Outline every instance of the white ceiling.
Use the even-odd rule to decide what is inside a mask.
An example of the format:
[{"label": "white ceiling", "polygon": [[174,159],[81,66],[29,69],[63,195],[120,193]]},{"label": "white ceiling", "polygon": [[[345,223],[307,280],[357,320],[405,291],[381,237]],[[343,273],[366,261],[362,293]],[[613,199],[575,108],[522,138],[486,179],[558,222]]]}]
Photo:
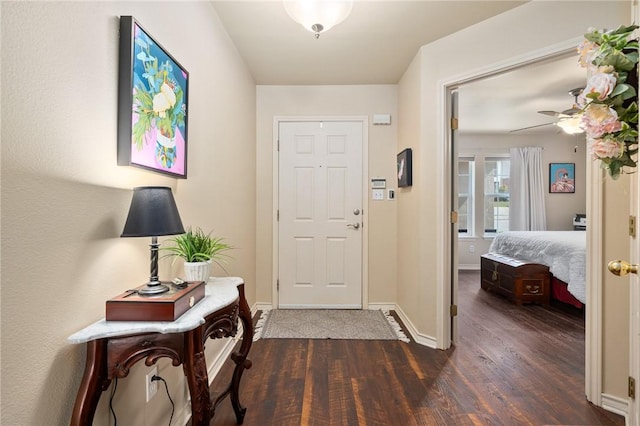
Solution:
[{"label": "white ceiling", "polygon": [[[586,71],[578,65],[577,54],[566,57],[532,64],[495,76],[476,81],[459,88],[459,128],[461,132],[478,133],[506,133],[527,127],[556,122],[554,117],[537,113],[543,110],[561,112],[572,107],[575,99],[568,91],[575,88],[585,87]],[[560,132],[560,128],[554,125],[550,125],[518,131],[522,134]]]},{"label": "white ceiling", "polygon": [[[212,0],[212,4],[235,45],[249,68],[257,84],[264,85],[397,84],[421,46],[525,3],[524,1],[451,0],[447,1],[355,0],[350,16],[346,20],[315,39],[313,34],[289,18],[281,0],[239,1],[220,1]],[[460,104],[461,132],[505,132],[524,127],[551,122],[554,118],[537,114],[537,110],[552,110],[561,111],[572,107],[573,99],[566,91],[584,84],[584,71],[577,64],[574,57],[551,63],[538,64],[468,84],[460,88]],[[556,126],[546,126],[529,131],[557,131]]]}]

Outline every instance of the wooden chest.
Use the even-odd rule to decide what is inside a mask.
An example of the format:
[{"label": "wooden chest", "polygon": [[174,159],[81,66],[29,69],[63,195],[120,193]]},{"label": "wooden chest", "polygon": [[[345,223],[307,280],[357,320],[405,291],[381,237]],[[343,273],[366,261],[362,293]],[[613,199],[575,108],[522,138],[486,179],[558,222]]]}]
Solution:
[{"label": "wooden chest", "polygon": [[506,296],[515,303],[519,305],[525,303],[536,303],[548,305],[550,300],[550,276],[549,267],[535,263],[529,263],[506,256],[493,253],[481,255],[481,287],[486,290],[492,291]]},{"label": "wooden chest", "polygon": [[106,301],[106,315],[105,319],[108,321],[174,321],[205,297],[205,284],[203,281],[189,282],[186,287],[181,289],[177,289],[171,286],[169,291],[153,296],[143,296],[138,294],[134,291],[145,286],[141,286],[136,289],[125,292],[111,299]]}]

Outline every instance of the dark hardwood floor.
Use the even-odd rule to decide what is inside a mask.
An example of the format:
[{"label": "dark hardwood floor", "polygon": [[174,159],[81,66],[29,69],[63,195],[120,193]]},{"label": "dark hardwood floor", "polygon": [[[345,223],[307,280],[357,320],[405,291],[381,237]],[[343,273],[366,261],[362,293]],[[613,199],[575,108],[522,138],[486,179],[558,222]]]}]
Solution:
[{"label": "dark hardwood floor", "polygon": [[[459,341],[456,347],[443,351],[397,341],[288,340],[272,339],[255,341],[249,356],[254,366],[245,372],[241,386],[241,401],[247,409],[244,425],[536,425],[624,425],[624,419],[588,403],[584,396],[584,321],[582,317],[565,313],[558,309],[535,306],[516,306],[502,298],[479,289],[479,272],[461,271],[459,290]],[[219,407],[211,425],[235,425],[235,418],[228,398]],[[229,361],[212,384],[212,391],[217,395],[229,381],[232,367]]]}]

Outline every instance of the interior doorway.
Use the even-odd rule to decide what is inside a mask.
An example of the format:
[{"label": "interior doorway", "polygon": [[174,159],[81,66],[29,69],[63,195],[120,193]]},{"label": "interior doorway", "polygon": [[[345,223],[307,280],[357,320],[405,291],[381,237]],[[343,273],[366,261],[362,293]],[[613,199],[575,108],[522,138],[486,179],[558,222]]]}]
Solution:
[{"label": "interior doorway", "polygon": [[[510,71],[545,61],[565,58],[575,53],[573,45],[568,42],[566,47],[557,47],[546,51],[536,52],[525,58],[514,59],[512,63],[506,65],[502,64],[489,71],[468,74],[455,80],[442,82],[442,86],[445,91],[446,111],[451,111],[450,94],[474,82],[497,77]],[[600,317],[592,317],[586,323],[587,342],[585,347],[587,362],[585,373],[586,393],[590,401],[594,401],[593,395],[600,392],[600,383],[590,378],[601,376],[597,344],[593,337],[594,333],[600,333]],[[447,169],[447,185],[453,188],[453,178],[458,179],[458,171],[457,156],[453,156],[454,149],[450,145],[454,139],[459,140],[459,136],[447,136],[447,146],[444,151],[449,153],[451,163]],[[454,332],[456,328],[456,319],[453,325],[449,325],[449,320],[444,314],[442,318],[443,331],[440,335],[445,342],[443,348],[456,341],[456,336]],[[453,289],[444,295],[442,311],[448,313],[447,304],[455,300],[457,279],[456,270],[449,279]],[[450,265],[460,264],[462,268],[466,266],[457,251],[452,250]],[[453,212],[459,209],[457,198],[452,195],[448,204]],[[464,127],[464,117],[461,111],[459,123],[460,128]],[[456,247],[452,240],[444,244],[450,248]],[[597,222],[600,218],[593,214],[590,223]],[[473,247],[479,258],[482,247]],[[464,98],[460,97],[460,108],[464,111]],[[533,113],[548,108],[534,107]],[[589,309],[598,310],[595,306],[587,304],[587,312]],[[571,106],[572,101],[568,96],[565,105]],[[586,205],[585,210],[589,213],[591,208]],[[575,87],[565,87],[564,90],[569,90]],[[477,240],[484,240],[484,235]],[[584,84],[584,76],[582,76],[582,84]],[[480,108],[486,105],[476,105]],[[447,337],[452,340],[446,342]],[[590,168],[586,173],[591,173]],[[476,216],[476,223],[479,222]]]}]

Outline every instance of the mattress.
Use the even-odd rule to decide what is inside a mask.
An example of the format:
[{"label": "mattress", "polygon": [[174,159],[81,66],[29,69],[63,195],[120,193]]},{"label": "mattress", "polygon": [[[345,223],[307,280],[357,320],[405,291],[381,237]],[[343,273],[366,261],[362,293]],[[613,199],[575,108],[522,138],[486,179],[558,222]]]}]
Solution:
[{"label": "mattress", "polygon": [[567,290],[582,303],[586,303],[586,233],[581,231],[510,231],[497,234],[492,243],[489,252],[506,255],[521,260],[543,264],[549,267],[552,274],[557,278],[567,283]]}]

